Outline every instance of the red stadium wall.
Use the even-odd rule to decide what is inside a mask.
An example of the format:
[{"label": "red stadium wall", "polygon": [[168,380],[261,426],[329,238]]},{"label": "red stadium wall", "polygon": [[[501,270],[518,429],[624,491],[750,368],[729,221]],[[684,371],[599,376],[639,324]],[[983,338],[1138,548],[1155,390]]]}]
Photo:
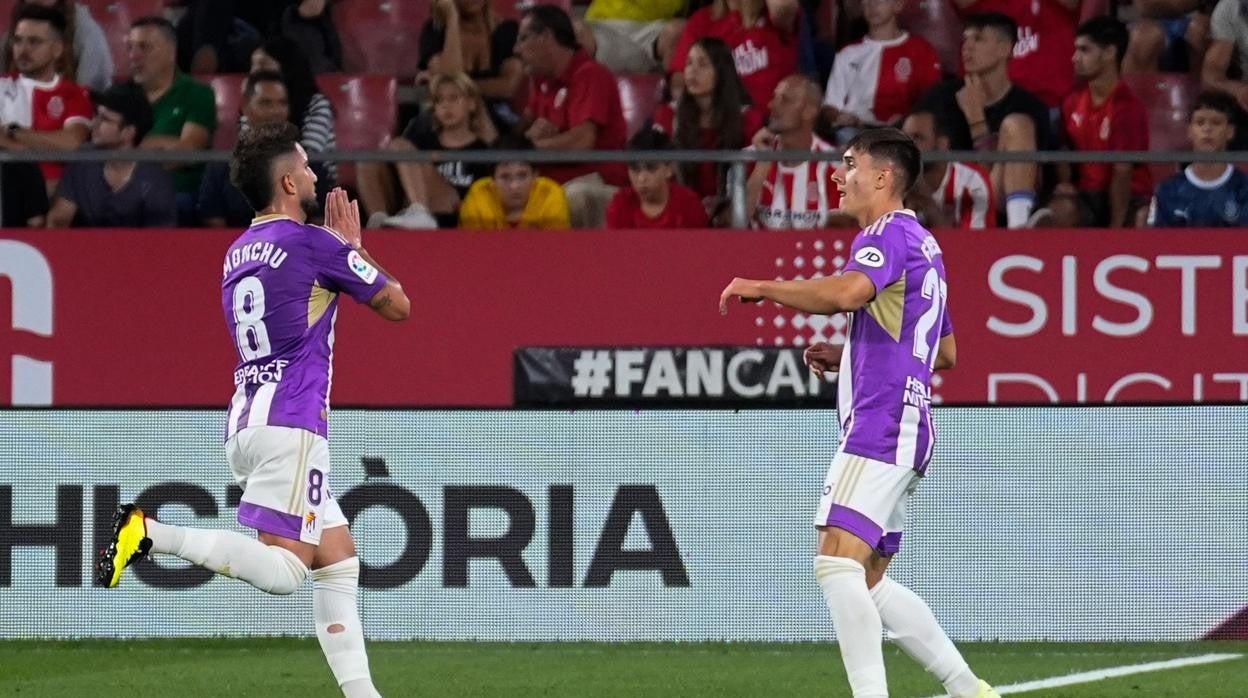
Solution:
[{"label": "red stadium wall", "polygon": [[[366,240],[375,257],[401,279],[413,301],[413,319],[393,326],[360,307],[344,308],[339,317],[333,396],[337,405],[404,406],[510,406],[513,349],[523,346],[793,345],[814,337],[813,325],[773,306],[740,306],[722,318],[716,310],[717,295],[733,275],[789,278],[836,271],[852,236],[839,230],[797,234],[718,231],[464,233],[369,231]],[[944,403],[1139,402],[1248,402],[1248,238],[1235,231],[947,231],[938,231],[950,276],[950,306],[959,344],[959,364],[934,391]],[[53,231],[3,230],[0,234],[0,404],[10,404],[14,378],[27,387],[51,367],[51,402],[63,406],[222,406],[229,398],[234,355],[223,327],[219,294],[221,259],[234,231],[80,230]]]}]

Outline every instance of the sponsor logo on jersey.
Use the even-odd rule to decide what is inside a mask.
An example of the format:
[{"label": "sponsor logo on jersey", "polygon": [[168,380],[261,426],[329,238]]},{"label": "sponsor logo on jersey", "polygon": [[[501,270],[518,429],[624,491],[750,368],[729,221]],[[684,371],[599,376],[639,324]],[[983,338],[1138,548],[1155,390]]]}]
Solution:
[{"label": "sponsor logo on jersey", "polygon": [[880,249],[872,247],[863,247],[856,253],[854,258],[856,262],[864,266],[872,268],[882,268],[885,262],[885,257]]},{"label": "sponsor logo on jersey", "polygon": [[355,274],[366,283],[373,283],[379,274],[378,270],[368,262],[356,251],[352,250],[348,255],[348,263],[351,270]]}]

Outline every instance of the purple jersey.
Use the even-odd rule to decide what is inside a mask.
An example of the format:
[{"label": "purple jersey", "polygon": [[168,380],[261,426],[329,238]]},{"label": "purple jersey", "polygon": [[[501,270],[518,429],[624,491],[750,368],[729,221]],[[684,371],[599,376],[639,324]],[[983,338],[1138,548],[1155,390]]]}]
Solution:
[{"label": "purple jersey", "polygon": [[326,437],[338,293],[344,293],[365,304],[386,284],[386,278],[332,230],[319,226],[301,224],[285,216],[260,216],[230,247],[224,261],[222,299],[229,335],[241,359],[234,374],[235,391],[229,407],[226,440],[246,427],[267,425],[300,428]]},{"label": "purple jersey", "polygon": [[922,474],[931,458],[934,436],[930,410],[930,384],[940,339],[954,331],[946,309],[947,285],[941,250],[934,237],[917,221],[912,211],[900,210],[884,215],[857,235],[852,245],[851,258],[843,270],[863,273],[875,284],[876,296],[862,308],[853,313],[839,371],[838,402],[844,452],[914,469]]}]

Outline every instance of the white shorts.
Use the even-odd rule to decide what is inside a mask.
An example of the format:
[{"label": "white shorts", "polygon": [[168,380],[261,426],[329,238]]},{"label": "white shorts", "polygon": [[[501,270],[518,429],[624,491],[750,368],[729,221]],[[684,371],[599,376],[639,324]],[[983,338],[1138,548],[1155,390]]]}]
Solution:
[{"label": "white shorts", "polygon": [[238,432],[226,442],[226,456],[233,475],[243,489],[237,517],[240,524],[256,530],[315,545],[319,544],[323,529],[346,525],[347,521],[335,499],[331,495],[328,481],[329,467],[328,443],[325,438],[306,430],[279,426],[255,426]]},{"label": "white shorts", "polygon": [[891,556],[899,550],[905,519],[906,501],[917,487],[921,477],[911,468],[895,465],[843,452],[838,450],[826,477],[815,522],[817,527],[833,527],[845,530],[869,544],[882,556]]}]

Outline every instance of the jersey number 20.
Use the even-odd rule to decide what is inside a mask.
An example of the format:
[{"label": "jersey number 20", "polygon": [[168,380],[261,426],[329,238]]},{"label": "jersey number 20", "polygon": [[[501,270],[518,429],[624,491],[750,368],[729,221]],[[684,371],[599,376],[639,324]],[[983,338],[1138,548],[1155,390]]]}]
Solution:
[{"label": "jersey number 20", "polygon": [[939,320],[945,308],[947,293],[947,282],[941,279],[936,269],[931,267],[925,274],[921,288],[922,297],[931,301],[931,305],[920,317],[916,323],[913,350],[914,356],[925,362],[930,368],[934,365],[939,339],[934,343],[929,343],[928,335]]},{"label": "jersey number 20", "polygon": [[236,338],[239,351],[245,362],[265,357],[272,352],[266,326],[263,321],[265,310],[264,288],[257,276],[248,276],[239,280],[234,289],[233,296],[233,311],[236,324]]}]

